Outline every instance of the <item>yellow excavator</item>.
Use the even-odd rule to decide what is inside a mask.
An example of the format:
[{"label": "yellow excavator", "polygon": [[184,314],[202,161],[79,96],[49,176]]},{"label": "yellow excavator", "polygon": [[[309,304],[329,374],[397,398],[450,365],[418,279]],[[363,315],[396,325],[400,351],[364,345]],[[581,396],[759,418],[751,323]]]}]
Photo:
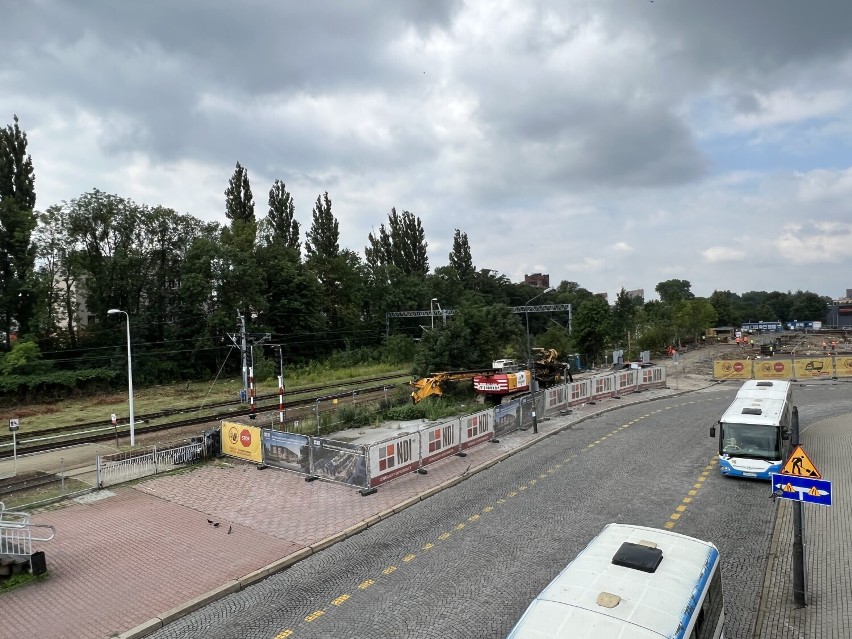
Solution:
[{"label": "yellow excavator", "polygon": [[409,385],[415,389],[411,394],[413,403],[416,404],[427,397],[432,396],[443,396],[442,384],[449,381],[472,380],[475,376],[497,372],[493,369],[481,369],[479,370],[430,373],[428,376],[409,382]]}]

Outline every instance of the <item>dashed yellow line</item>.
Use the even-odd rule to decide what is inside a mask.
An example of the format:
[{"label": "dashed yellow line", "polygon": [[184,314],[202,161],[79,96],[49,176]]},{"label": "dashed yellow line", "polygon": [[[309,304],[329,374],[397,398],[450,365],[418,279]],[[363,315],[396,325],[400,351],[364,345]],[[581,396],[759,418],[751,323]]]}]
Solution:
[{"label": "dashed yellow line", "polygon": [[439,540],[443,541],[447,539],[451,536],[451,533],[447,532],[441,533],[438,537]]},{"label": "dashed yellow line", "polygon": [[367,579],[357,586],[361,590],[365,590],[375,584],[375,581],[371,579]]},{"label": "dashed yellow line", "polygon": [[349,599],[350,599],[350,595],[348,594],[344,594],[331,601],[333,602],[330,603],[335,606],[339,606],[344,603]]},{"label": "dashed yellow line", "polygon": [[305,621],[307,622],[311,622],[321,617],[325,614],[324,610],[318,610],[314,612],[305,617]]},{"label": "dashed yellow line", "polygon": [[407,563],[415,559],[417,555],[411,554],[409,554],[402,558],[403,562]]},{"label": "dashed yellow line", "polygon": [[293,632],[293,630],[291,629],[287,629],[275,635],[274,639],[287,639],[292,636]]},{"label": "dashed yellow line", "polygon": [[382,569],[382,574],[386,575],[390,575],[391,574],[397,570],[397,567],[392,565],[393,566],[389,566],[383,570]]},{"label": "dashed yellow line", "polygon": [[686,511],[688,505],[693,501],[693,497],[697,495],[698,491],[703,485],[718,460],[715,456],[701,473],[692,488],[688,491],[687,496],[683,498],[681,504],[676,507],[674,512],[669,516],[669,520],[664,523],[664,528],[671,529],[675,527],[676,523],[681,517],[682,513]]}]

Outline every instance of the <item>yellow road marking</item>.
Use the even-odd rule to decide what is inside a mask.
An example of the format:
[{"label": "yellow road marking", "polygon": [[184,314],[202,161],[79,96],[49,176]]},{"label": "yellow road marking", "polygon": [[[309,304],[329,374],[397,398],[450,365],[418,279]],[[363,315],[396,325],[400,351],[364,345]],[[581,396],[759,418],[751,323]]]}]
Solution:
[{"label": "yellow road marking", "polygon": [[390,566],[386,568],[381,572],[385,575],[387,575],[391,574],[397,570],[397,566]]},{"label": "yellow road marking", "polygon": [[668,529],[672,529],[674,526],[675,525],[674,522],[668,521],[664,523],[664,527]]},{"label": "yellow road marking", "polygon": [[307,622],[311,622],[319,618],[325,614],[323,610],[318,610],[305,617],[305,621]]},{"label": "yellow road marking", "polygon": [[475,514],[468,518],[468,521],[473,522],[474,522],[480,519],[480,515],[479,514]]},{"label": "yellow road marking", "polygon": [[369,579],[361,583],[358,587],[359,589],[364,590],[375,584],[375,580]]},{"label": "yellow road marking", "polygon": [[402,560],[402,561],[407,563],[415,559],[417,555],[413,554],[407,554]]},{"label": "yellow road marking", "polygon": [[517,496],[518,493],[515,491],[511,491],[507,496],[511,498],[512,497]]},{"label": "yellow road marking", "polygon": [[682,505],[678,505],[675,510],[678,512],[683,512],[686,510],[686,506]]},{"label": "yellow road marking", "polygon": [[698,483],[697,483],[693,485],[693,488],[697,489],[701,488],[702,484]]},{"label": "yellow road marking", "polygon": [[686,497],[683,499],[683,503],[687,503],[687,504],[692,502],[692,498],[690,497]]},{"label": "yellow road marking", "polygon": [[690,490],[688,493],[688,495],[693,496],[697,495],[697,490]]},{"label": "yellow road marking", "polygon": [[482,511],[485,513],[491,512],[494,508],[491,506],[487,506],[482,509]]},{"label": "yellow road marking", "polygon": [[455,526],[456,531],[457,530],[461,530],[465,528],[465,523],[460,523]]},{"label": "yellow road marking", "polygon": [[445,532],[438,536],[438,539],[442,541],[445,540],[451,536],[451,533]]},{"label": "yellow road marking", "polygon": [[275,639],[286,639],[292,635],[293,634],[293,630],[291,629],[287,629],[277,634],[274,638]]},{"label": "yellow road marking", "polygon": [[434,546],[434,544],[430,543],[426,543],[422,548],[422,550],[427,551],[433,548]]},{"label": "yellow road marking", "polygon": [[671,520],[677,520],[682,516],[678,513],[673,513],[670,517]]},{"label": "yellow road marking", "polygon": [[339,606],[350,598],[350,595],[346,594],[344,594],[331,601],[332,605]]}]

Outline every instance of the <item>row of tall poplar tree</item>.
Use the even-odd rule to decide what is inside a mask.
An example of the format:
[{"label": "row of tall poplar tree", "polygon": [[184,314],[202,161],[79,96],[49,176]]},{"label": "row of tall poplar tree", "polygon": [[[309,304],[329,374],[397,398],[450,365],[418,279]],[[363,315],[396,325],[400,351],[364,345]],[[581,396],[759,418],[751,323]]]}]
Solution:
[{"label": "row of tall poplar tree", "polygon": [[[240,367],[230,339],[244,316],[250,333],[271,333],[270,343],[281,344],[288,364],[299,364],[334,357],[341,365],[379,359],[415,363],[415,375],[435,370],[483,367],[496,357],[524,357],[526,328],[522,317],[509,311],[541,292],[492,270],[475,268],[466,232],[456,229],[447,265],[431,269],[422,221],[409,211],[392,208],[376,232],[369,234],[362,255],[340,245],[339,224],[328,193],[318,194],[304,235],[285,182],[276,179],[268,190],[266,213],[259,217],[247,170],[238,161],[223,196],[227,224],[207,222],[164,206],[148,206],[98,189],[37,211],[33,161],[27,152],[27,137],[16,118],[0,132],[0,323],[5,353],[0,353],[0,394],[49,387],[75,388],[120,382],[124,364],[124,318],[106,313],[115,307],[129,313],[133,338],[135,381],[146,383],[201,377]],[[718,320],[739,321],[742,297],[718,290],[709,300],[694,297],[686,280],[671,280],[657,285],[660,301],[645,304],[622,291],[612,306],[576,283],[564,281],[536,303],[573,305],[573,334],[568,335],[569,314],[531,314],[529,321],[534,344],[581,354],[584,361],[602,360],[606,348],[655,349],[680,338],[693,337]],[[456,311],[448,323],[420,318],[387,320],[387,312],[432,308],[431,300]],[[805,315],[824,315],[825,301],[812,293],[757,295],[806,298],[815,304]]]}]

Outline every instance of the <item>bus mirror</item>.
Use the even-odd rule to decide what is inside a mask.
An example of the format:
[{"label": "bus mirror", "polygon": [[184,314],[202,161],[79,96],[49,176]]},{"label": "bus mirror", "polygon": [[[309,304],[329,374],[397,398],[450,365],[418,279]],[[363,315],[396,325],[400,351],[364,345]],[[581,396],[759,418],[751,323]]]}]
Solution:
[{"label": "bus mirror", "polygon": [[711,438],[715,438],[716,430],[715,425],[712,425],[710,429],[710,436]]}]

